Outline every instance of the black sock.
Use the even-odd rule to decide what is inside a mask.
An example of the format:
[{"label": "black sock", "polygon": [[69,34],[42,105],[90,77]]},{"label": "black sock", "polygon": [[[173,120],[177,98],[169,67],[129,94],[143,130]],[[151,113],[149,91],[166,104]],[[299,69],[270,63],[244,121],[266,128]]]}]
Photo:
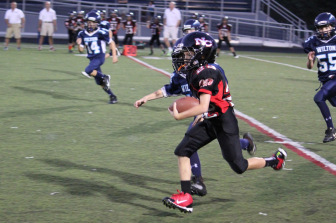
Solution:
[{"label": "black sock", "polygon": [[233,52],[233,56],[235,57],[236,56],[236,52]]},{"label": "black sock", "polygon": [[190,180],[188,181],[180,181],[181,183],[181,189],[184,193],[188,193],[191,194],[191,184]]},{"label": "black sock", "polygon": [[278,159],[275,157],[270,157],[268,158],[264,158],[266,162],[265,167],[269,167],[267,166],[273,167],[277,165],[278,163]]}]

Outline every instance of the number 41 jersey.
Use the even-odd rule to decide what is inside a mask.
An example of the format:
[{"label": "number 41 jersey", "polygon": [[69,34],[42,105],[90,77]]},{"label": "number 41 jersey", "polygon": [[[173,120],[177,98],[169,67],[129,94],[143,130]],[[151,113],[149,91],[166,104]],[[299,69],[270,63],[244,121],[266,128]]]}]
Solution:
[{"label": "number 41 jersey", "polygon": [[106,50],[106,43],[109,44],[110,42],[108,30],[98,28],[98,29],[91,33],[90,33],[85,30],[79,32],[78,37],[82,39],[82,44],[86,46],[88,57],[87,55],[88,58],[93,57],[100,54],[105,54]]},{"label": "number 41 jersey", "polygon": [[325,82],[333,78],[333,75],[336,75],[336,36],[333,36],[331,39],[327,40],[321,40],[316,37],[318,36],[313,35],[306,40],[304,44],[304,50],[307,54],[311,51],[315,51],[315,56],[317,60],[318,75],[319,81],[324,82]]}]

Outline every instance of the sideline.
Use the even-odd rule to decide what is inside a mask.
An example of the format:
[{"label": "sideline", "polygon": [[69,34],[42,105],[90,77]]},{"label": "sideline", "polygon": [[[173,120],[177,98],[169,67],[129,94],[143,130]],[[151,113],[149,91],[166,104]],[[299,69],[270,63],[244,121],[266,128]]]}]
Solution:
[{"label": "sideline", "polygon": [[[305,148],[305,147],[274,130],[255,119],[235,109],[236,117],[244,121],[251,126],[255,128],[260,132],[268,136],[273,139],[273,140],[282,144],[289,149],[296,153],[300,156],[310,161],[325,170],[336,176],[336,165],[330,162],[324,158]],[[143,66],[156,71],[170,78],[170,73],[161,69],[155,67],[149,64],[134,57],[130,56],[125,56]],[[303,68],[286,64],[263,60],[260,59],[260,61],[274,63],[300,69],[309,70]],[[249,56],[245,58],[250,58]]]}]

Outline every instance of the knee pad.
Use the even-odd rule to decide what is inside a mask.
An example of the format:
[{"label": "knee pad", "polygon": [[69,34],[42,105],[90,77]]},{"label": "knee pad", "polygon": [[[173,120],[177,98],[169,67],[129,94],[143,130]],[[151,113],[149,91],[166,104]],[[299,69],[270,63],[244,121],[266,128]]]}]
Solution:
[{"label": "knee pad", "polygon": [[325,95],[324,97],[325,93],[325,90],[322,88],[319,92],[318,91],[314,97],[314,102],[317,104],[323,101],[325,101]]},{"label": "knee pad", "polygon": [[88,67],[85,68],[85,72],[88,74],[91,74],[93,72],[92,68],[88,66]]},{"label": "knee pad", "polygon": [[174,153],[176,156],[183,156],[188,157],[190,158],[192,154],[192,153],[189,152],[188,149],[184,148],[178,146],[175,150]]},{"label": "knee pad", "polygon": [[242,174],[243,173],[247,170],[248,164],[247,160],[245,159],[241,159],[243,160],[230,162],[228,160],[228,162],[232,170],[238,174]]}]

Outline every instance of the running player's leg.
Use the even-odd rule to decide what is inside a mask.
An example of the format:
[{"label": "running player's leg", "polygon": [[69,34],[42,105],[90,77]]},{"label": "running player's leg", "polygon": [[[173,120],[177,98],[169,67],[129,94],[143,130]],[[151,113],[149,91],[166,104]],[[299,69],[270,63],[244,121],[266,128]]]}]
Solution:
[{"label": "running player's leg", "polygon": [[334,127],[330,111],[328,105],[326,104],[326,100],[329,100],[330,102],[333,106],[335,105],[334,101],[335,101],[334,97],[336,96],[336,80],[332,79],[325,83],[322,87],[317,93],[314,98],[314,100],[317,105],[318,106],[325,121],[327,126],[327,130],[325,132],[325,137],[323,140],[324,143],[328,142],[333,141],[336,139],[336,131]]}]

